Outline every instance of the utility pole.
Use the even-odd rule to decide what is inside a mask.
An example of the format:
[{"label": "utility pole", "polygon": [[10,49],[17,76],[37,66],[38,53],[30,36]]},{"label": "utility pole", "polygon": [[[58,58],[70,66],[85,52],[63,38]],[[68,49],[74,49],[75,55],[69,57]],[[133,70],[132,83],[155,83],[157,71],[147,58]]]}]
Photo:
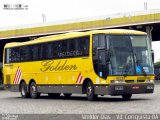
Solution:
[{"label": "utility pole", "polygon": [[47,22],[46,21],[46,17],[45,14],[42,14],[43,23]]},{"label": "utility pole", "polygon": [[144,2],[144,10],[148,10],[147,9],[148,5],[147,7],[147,2]]}]

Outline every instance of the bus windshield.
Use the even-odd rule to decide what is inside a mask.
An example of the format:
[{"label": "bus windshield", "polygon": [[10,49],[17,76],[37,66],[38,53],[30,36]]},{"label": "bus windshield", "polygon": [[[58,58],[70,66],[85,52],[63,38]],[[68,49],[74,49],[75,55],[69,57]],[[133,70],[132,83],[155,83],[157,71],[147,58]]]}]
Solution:
[{"label": "bus windshield", "polygon": [[151,51],[148,38],[146,35],[109,35],[101,34],[97,34],[93,36],[93,64],[96,74],[103,78],[105,78],[109,75],[141,75],[143,76],[148,75],[152,75],[153,73],[153,65],[151,57]]},{"label": "bus windshield", "polygon": [[[139,75],[146,73],[147,74],[154,74],[153,67],[153,63],[151,57],[152,59],[151,55],[151,51],[148,38],[146,37],[148,36],[130,36],[131,42],[132,42],[134,57],[135,55],[136,70],[136,74]],[[140,72],[139,67],[143,68],[142,69]]]},{"label": "bus windshield", "polygon": [[151,54],[148,41],[147,36],[133,35],[110,35],[109,38],[109,48],[111,53],[110,66],[110,75],[142,75],[153,74],[153,67],[151,58]]}]

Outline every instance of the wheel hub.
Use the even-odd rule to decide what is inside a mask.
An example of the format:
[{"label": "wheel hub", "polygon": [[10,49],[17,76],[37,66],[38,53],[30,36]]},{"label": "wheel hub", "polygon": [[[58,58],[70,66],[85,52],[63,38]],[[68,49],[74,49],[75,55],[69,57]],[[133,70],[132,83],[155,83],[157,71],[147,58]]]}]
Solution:
[{"label": "wheel hub", "polygon": [[33,96],[36,92],[36,87],[34,86],[31,87],[32,94]]},{"label": "wheel hub", "polygon": [[87,90],[89,95],[93,94],[92,93],[92,89],[90,85]]},{"label": "wheel hub", "polygon": [[25,91],[23,86],[22,89],[22,95],[25,95]]}]

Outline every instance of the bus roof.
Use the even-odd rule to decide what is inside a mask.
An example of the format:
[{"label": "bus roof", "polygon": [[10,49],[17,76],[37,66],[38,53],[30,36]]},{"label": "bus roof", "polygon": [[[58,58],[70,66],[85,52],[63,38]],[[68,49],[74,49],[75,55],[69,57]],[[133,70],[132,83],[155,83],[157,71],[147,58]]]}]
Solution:
[{"label": "bus roof", "polygon": [[118,29],[108,29],[106,30],[95,30],[84,32],[71,32],[62,34],[47,36],[38,38],[34,40],[25,42],[15,42],[6,44],[5,47],[11,47],[20,46],[32,44],[47,42],[56,40],[60,40],[72,38],[76,37],[85,36],[93,34],[102,34],[100,33],[105,34],[122,34],[126,35],[124,34],[128,35],[126,34],[139,35],[148,35],[144,32],[134,30]]}]

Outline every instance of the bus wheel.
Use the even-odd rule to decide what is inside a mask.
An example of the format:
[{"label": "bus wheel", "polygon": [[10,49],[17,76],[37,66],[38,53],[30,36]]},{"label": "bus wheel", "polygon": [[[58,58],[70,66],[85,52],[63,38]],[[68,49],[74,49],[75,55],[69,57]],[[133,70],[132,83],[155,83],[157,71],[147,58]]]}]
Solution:
[{"label": "bus wheel", "polygon": [[70,98],[72,94],[70,93],[64,93],[64,95],[66,98]]},{"label": "bus wheel", "polygon": [[133,94],[125,94],[123,95],[122,96],[123,100],[127,100],[131,99],[132,95]]},{"label": "bus wheel", "polygon": [[20,85],[20,89],[21,95],[23,98],[27,98],[30,97],[29,92],[27,92],[27,86],[25,82],[22,82]]},{"label": "bus wheel", "polygon": [[92,82],[89,81],[87,84],[86,89],[87,99],[90,101],[92,101],[96,99],[97,97],[98,96],[94,94],[94,87],[92,83]]},{"label": "bus wheel", "polygon": [[48,96],[54,98],[56,98],[60,96],[60,93],[48,93]]},{"label": "bus wheel", "polygon": [[30,94],[31,98],[35,99],[39,97],[40,95],[40,93],[38,93],[37,88],[37,86],[35,82],[32,82],[30,85]]}]

